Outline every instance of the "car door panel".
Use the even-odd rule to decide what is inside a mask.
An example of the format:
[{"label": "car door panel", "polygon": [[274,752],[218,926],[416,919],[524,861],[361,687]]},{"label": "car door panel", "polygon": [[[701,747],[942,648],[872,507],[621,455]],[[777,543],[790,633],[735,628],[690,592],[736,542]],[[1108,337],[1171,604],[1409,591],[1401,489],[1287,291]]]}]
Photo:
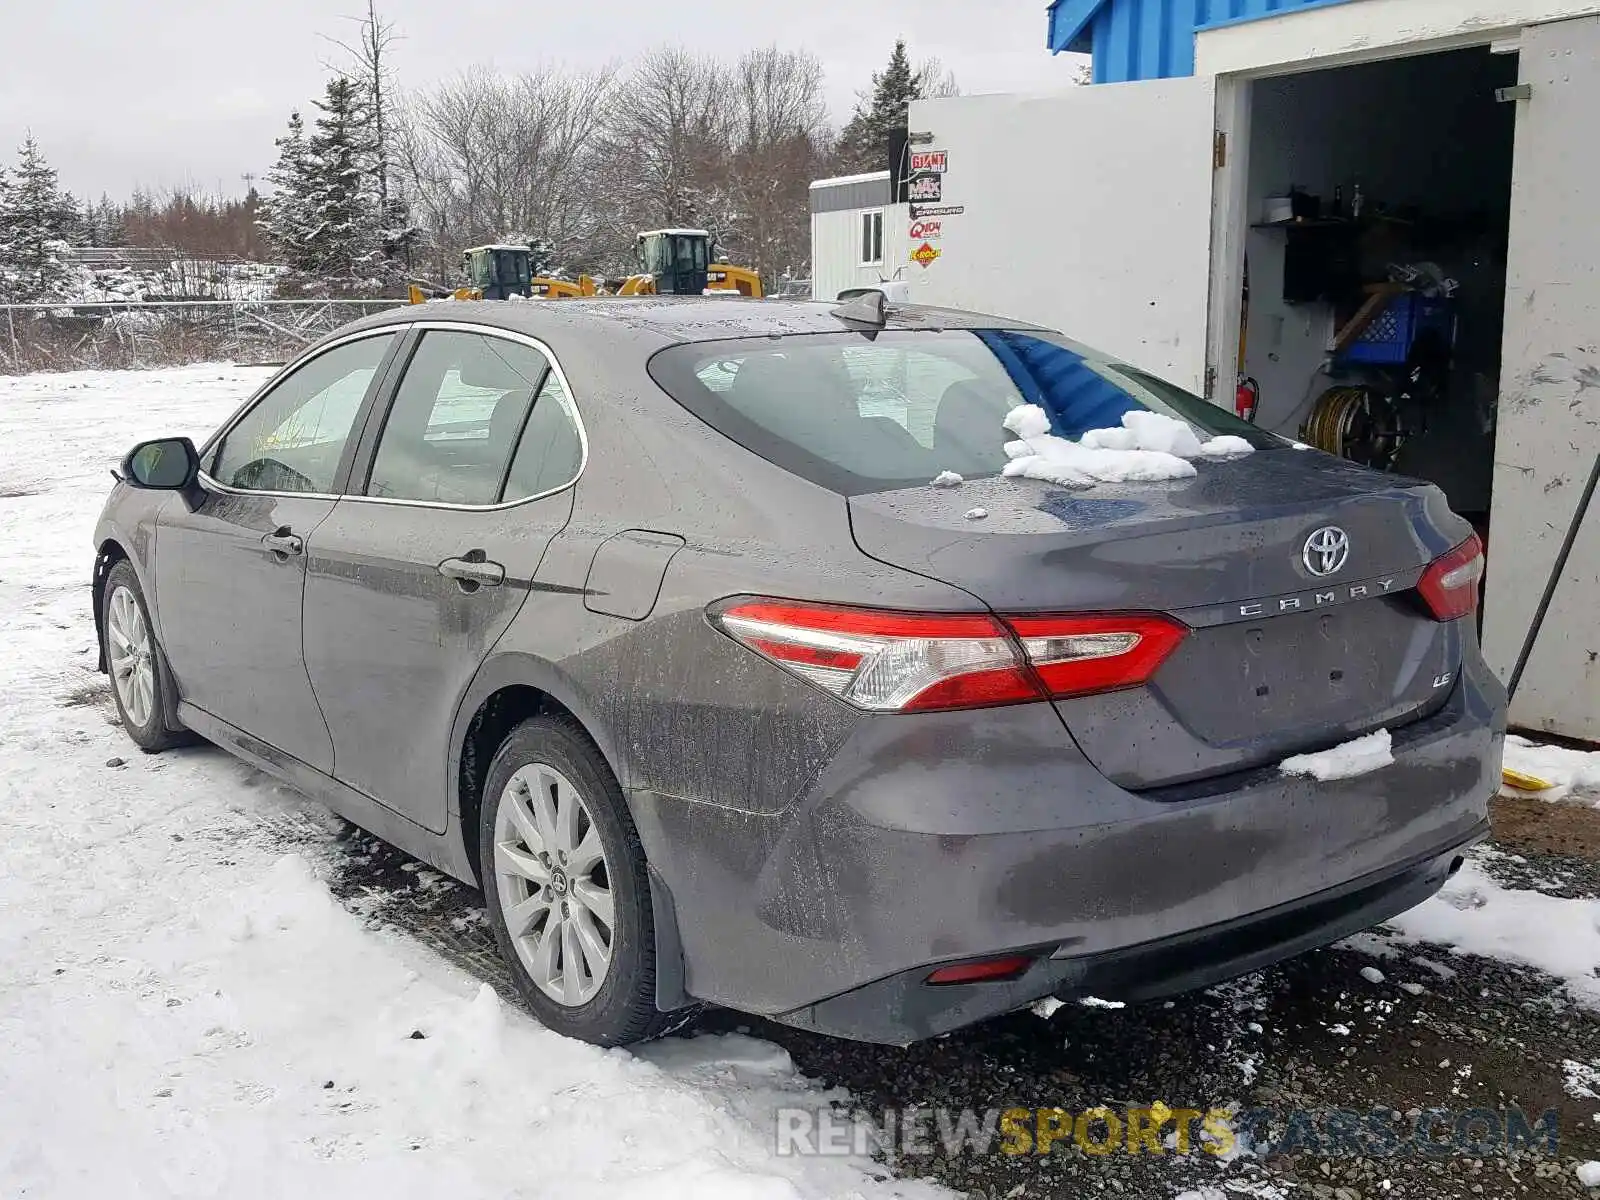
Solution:
[{"label": "car door panel", "polygon": [[[308,672],[333,738],[334,777],[436,833],[446,828],[448,740],[460,701],[479,668],[528,598],[532,580],[550,540],[568,524],[573,508],[572,482],[581,466],[581,431],[562,441],[563,422],[552,419],[571,404],[557,385],[542,347],[458,330],[429,329],[412,353],[387,412],[368,424],[380,432],[367,438],[356,475],[370,494],[342,499],[309,542],[303,642]],[[506,503],[500,499],[545,483],[553,484],[548,493]],[[538,469],[546,459],[560,464],[549,472]],[[547,446],[555,450],[536,456],[530,449]],[[531,416],[556,391],[539,418]]]},{"label": "car door panel", "polygon": [[[550,539],[565,526],[573,510],[571,490],[515,508],[484,512],[436,509],[343,500],[310,540],[304,623],[305,653],[311,681],[334,736],[334,776],[438,833],[445,827],[447,739],[458,703],[478,669],[527,598],[530,584]],[[476,560],[504,568],[503,582],[495,586],[451,577],[439,569],[448,560]]]},{"label": "car door panel", "polygon": [[331,770],[334,746],[310,688],[300,647],[304,555],[270,549],[265,540],[286,529],[304,540],[334,509],[333,499],[208,491],[193,511],[181,503],[166,506],[159,519],[155,573],[161,613],[163,645],[181,696],[188,702],[323,771]]},{"label": "car door panel", "polygon": [[157,523],[156,592],[163,644],[183,701],[322,772],[333,769],[333,743],[305,670],[301,627],[307,543],[333,509],[351,471],[358,433],[384,385],[402,332],[382,329],[331,342],[275,380],[225,426],[204,451],[198,500],[164,505]]}]

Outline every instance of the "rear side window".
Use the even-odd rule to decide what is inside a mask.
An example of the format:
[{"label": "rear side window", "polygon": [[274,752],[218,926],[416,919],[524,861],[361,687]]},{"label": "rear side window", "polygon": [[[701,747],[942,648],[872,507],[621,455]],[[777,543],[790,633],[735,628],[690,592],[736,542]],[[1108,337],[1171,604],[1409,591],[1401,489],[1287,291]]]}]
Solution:
[{"label": "rear side window", "polygon": [[368,496],[476,506],[498,503],[513,455],[535,399],[551,369],[545,355],[528,345],[474,333],[432,330],[425,333],[406,369],[383,428],[365,491]]},{"label": "rear side window", "polygon": [[577,478],[582,465],[583,445],[576,410],[559,374],[552,370],[546,377],[527,421],[511,467],[503,498],[508,501],[541,495],[565,487]]},{"label": "rear side window", "polygon": [[1125,411],[1147,409],[1188,421],[1207,437],[1229,432],[1263,446],[1272,444],[1270,437],[1200,398],[1114,362],[1056,335],[1012,330],[845,333],[691,344],[663,350],[650,361],[650,374],[675,400],[719,432],[788,471],[846,495],[925,484],[945,470],[972,479],[998,475],[1006,463],[1004,417],[1018,404],[1037,403],[1051,415],[1053,432],[1074,439],[1091,429],[1118,426]]}]

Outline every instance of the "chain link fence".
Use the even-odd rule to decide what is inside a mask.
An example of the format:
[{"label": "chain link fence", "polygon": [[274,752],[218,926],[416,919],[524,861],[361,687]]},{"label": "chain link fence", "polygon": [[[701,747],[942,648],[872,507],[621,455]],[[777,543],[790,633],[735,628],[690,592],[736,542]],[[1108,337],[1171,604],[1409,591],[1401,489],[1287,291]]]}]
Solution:
[{"label": "chain link fence", "polygon": [[219,300],[21,304],[0,305],[0,374],[91,369],[139,369],[220,360],[248,363],[281,362],[328,333],[363,316],[403,305],[401,300],[340,300]]}]

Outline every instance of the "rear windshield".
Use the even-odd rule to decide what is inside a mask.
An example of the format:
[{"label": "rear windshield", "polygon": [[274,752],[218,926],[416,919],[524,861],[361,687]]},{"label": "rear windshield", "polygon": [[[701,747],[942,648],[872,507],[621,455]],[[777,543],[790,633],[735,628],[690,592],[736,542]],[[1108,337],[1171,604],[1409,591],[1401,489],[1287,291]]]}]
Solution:
[{"label": "rear windshield", "polygon": [[721,433],[786,470],[848,496],[924,484],[948,470],[971,480],[999,474],[1006,464],[1004,418],[1017,404],[1036,403],[1050,414],[1053,433],[1075,439],[1092,429],[1118,426],[1125,411],[1144,409],[1186,420],[1205,436],[1235,434],[1262,448],[1275,443],[1271,436],[1191,394],[1053,334],[1000,330],[841,333],[695,343],[657,353],[648,366],[653,378],[679,403]]}]

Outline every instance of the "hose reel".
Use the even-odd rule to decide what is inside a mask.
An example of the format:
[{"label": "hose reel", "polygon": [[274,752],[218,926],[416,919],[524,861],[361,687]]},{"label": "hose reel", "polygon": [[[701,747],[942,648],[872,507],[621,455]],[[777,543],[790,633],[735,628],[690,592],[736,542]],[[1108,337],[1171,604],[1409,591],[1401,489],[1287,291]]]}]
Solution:
[{"label": "hose reel", "polygon": [[1327,390],[1318,398],[1301,430],[1300,439],[1315,448],[1374,469],[1390,470],[1409,434],[1393,401],[1379,390],[1364,386],[1339,386]]}]

